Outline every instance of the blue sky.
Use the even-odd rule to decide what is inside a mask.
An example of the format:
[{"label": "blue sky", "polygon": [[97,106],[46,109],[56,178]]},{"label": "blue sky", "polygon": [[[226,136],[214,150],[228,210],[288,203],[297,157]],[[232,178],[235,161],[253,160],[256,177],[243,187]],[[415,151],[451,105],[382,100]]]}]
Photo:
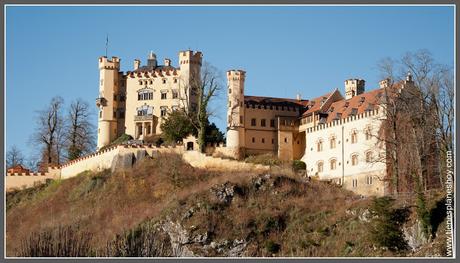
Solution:
[{"label": "blue sky", "polygon": [[[98,57],[105,54],[105,38],[109,34],[109,54],[120,57],[123,71],[131,70],[134,58],[140,58],[144,64],[150,50],[154,51],[161,62],[165,57],[172,59],[173,65],[177,65],[177,55],[180,50],[190,49],[203,51],[204,59],[223,72],[230,69],[242,69],[246,71],[246,95],[293,97],[299,92],[303,98],[314,98],[337,88],[343,93],[343,80],[354,77],[366,79],[366,89],[373,89],[377,87],[380,75],[376,66],[379,60],[386,57],[400,58],[405,52],[428,49],[439,63],[454,65],[454,7],[450,6],[230,6],[223,7],[211,6],[121,6],[117,7],[101,6],[86,7],[30,6],[8,6],[6,16],[7,73],[6,148],[17,145],[27,156],[32,153],[33,146],[27,142],[35,127],[36,111],[45,107],[52,97],[58,95],[63,97],[67,105],[75,98],[83,98],[93,106],[94,116],[93,121],[96,125],[96,108],[94,101],[98,93]],[[214,119],[219,128],[225,131],[225,91],[219,100],[214,103],[218,117]]]}]

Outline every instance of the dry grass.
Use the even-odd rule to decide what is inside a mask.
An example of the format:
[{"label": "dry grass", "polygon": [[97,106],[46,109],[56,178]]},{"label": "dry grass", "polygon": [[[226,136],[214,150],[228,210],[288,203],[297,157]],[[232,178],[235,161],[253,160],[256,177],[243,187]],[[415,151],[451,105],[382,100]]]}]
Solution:
[{"label": "dry grass", "polygon": [[[45,233],[60,226],[84,226],[84,231],[80,228],[73,230],[76,238],[87,232],[93,235],[88,242],[91,252],[99,256],[169,256],[168,237],[155,229],[155,223],[166,218],[179,222],[189,231],[195,233],[208,233],[210,238],[215,241],[241,239],[248,241],[247,256],[375,256],[392,254],[379,254],[373,250],[367,231],[366,223],[358,219],[359,214],[349,215],[348,210],[361,211],[369,207],[370,200],[362,199],[334,185],[315,181],[306,183],[288,166],[274,166],[270,171],[271,176],[259,187],[255,182],[264,177],[255,173],[231,173],[224,171],[207,171],[194,168],[184,162],[178,154],[160,154],[152,160],[145,159],[128,172],[111,173],[107,171],[96,173],[85,173],[73,178],[26,190],[7,194],[6,236],[7,256],[25,255],[26,247],[35,247],[24,243],[41,235],[32,233]],[[235,187],[236,191],[230,203],[220,203],[209,189],[227,182]],[[211,251],[206,256],[221,256],[215,251]],[[191,216],[183,217],[191,208],[194,212]]]},{"label": "dry grass", "polygon": [[202,184],[215,175],[202,170],[195,169],[182,161],[180,156],[172,154],[162,154],[154,160],[145,160],[129,172],[111,174],[107,171],[96,173],[87,173],[65,180],[60,183],[56,182],[46,186],[18,192],[7,196],[6,235],[8,256],[14,256],[18,254],[21,242],[29,237],[31,232],[41,232],[59,225],[84,225],[86,230],[94,235],[91,241],[91,247],[99,249],[117,234],[129,230],[148,218],[157,216],[169,203],[174,202],[178,196],[185,196],[190,193],[196,184]]}]

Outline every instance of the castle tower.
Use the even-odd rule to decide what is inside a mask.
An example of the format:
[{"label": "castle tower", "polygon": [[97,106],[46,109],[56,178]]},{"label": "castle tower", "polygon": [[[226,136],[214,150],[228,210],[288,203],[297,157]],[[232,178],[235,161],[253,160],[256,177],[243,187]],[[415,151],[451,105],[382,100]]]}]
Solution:
[{"label": "castle tower", "polygon": [[349,79],[345,80],[345,97],[347,100],[353,97],[361,94],[364,93],[365,87],[365,81],[361,79]]},{"label": "castle tower", "polygon": [[228,89],[227,122],[227,131],[226,146],[234,151],[234,153],[237,157],[241,157],[243,153],[245,145],[244,120],[244,113],[245,109],[244,104],[244,91],[245,71],[239,70],[231,70],[227,72]]},{"label": "castle tower", "polygon": [[[202,53],[198,51],[194,53],[194,52],[190,50],[180,51],[179,54],[180,80],[180,92],[182,97],[188,98],[188,101],[184,100],[183,99],[184,103],[188,103],[188,105],[182,105],[189,110],[196,110],[198,97],[190,90],[195,86],[199,85],[201,81]],[[181,94],[185,92],[187,94]]]},{"label": "castle tower", "polygon": [[118,83],[120,64],[120,59],[113,56],[111,60],[104,56],[99,58],[100,81],[99,84],[99,95],[96,101],[96,106],[99,108],[98,119],[97,149],[107,145],[115,139],[117,135],[117,112],[118,104],[117,106],[116,96],[118,93]]}]

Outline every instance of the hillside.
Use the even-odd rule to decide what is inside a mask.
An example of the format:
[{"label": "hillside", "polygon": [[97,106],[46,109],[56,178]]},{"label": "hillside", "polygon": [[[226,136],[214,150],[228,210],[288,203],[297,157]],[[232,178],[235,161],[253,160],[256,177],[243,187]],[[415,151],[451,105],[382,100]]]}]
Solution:
[{"label": "hillside", "polygon": [[[373,199],[361,198],[334,185],[314,181],[308,182],[290,173],[275,172],[262,174],[246,173],[212,172],[193,168],[175,154],[162,154],[153,159],[146,159],[136,164],[131,171],[112,174],[108,171],[96,173],[83,173],[73,178],[61,181],[52,181],[45,185],[7,194],[6,236],[7,256],[55,255],[102,256],[220,256],[241,257],[280,256],[284,257],[363,256],[404,256],[417,255],[410,251],[398,253],[376,247],[371,241],[368,225],[371,221],[367,211]],[[438,238],[417,250],[418,256],[441,255],[444,248]],[[443,224],[439,222],[437,232],[443,232]]]}]

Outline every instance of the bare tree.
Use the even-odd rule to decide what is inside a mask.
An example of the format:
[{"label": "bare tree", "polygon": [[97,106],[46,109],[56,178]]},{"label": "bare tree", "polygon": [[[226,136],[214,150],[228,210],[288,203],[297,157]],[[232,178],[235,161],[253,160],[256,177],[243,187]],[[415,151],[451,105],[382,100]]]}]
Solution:
[{"label": "bare tree", "polygon": [[[223,88],[222,79],[216,68],[207,63],[205,63],[201,70],[200,76],[191,75],[190,84],[184,87],[183,98],[185,107],[182,108],[198,132],[198,142],[201,152],[205,152],[206,142],[206,129],[209,123],[209,119],[214,113],[209,109],[209,105],[212,99],[216,97]],[[196,108],[193,106],[196,101]],[[188,105],[190,101],[193,105]]]},{"label": "bare tree", "polygon": [[64,120],[62,115],[63,99],[58,96],[52,98],[49,105],[37,113],[37,126],[31,138],[31,143],[33,144],[42,146],[43,148],[41,165],[43,169],[51,164],[60,164],[61,151],[64,143],[62,133],[64,125]]},{"label": "bare tree", "polygon": [[438,91],[442,88],[447,94],[453,95],[453,86],[448,83],[452,79],[447,73],[446,67],[435,63],[430,53],[424,49],[413,53],[408,53],[400,60],[385,59],[380,62],[379,68],[384,78],[388,81],[386,86],[383,90],[384,99],[380,106],[384,109],[385,115],[379,136],[379,142],[385,142],[385,154],[381,161],[385,161],[390,169],[392,185],[394,194],[401,190],[408,191],[426,190],[431,187],[436,187],[443,181],[439,168],[439,160],[440,150],[439,144],[443,137],[449,140],[452,131],[449,124],[453,122],[453,98],[447,98]]},{"label": "bare tree", "polygon": [[6,167],[9,168],[18,165],[22,165],[24,162],[24,157],[22,153],[19,149],[19,148],[14,145],[7,151],[6,156]]},{"label": "bare tree", "polygon": [[89,104],[81,99],[77,99],[71,103],[68,113],[67,119],[67,123],[65,135],[66,142],[67,148],[68,159],[71,160],[75,159],[86,153],[90,152],[94,149],[95,145],[95,137],[94,132],[95,128],[93,124],[89,121],[90,115],[90,109]]}]

